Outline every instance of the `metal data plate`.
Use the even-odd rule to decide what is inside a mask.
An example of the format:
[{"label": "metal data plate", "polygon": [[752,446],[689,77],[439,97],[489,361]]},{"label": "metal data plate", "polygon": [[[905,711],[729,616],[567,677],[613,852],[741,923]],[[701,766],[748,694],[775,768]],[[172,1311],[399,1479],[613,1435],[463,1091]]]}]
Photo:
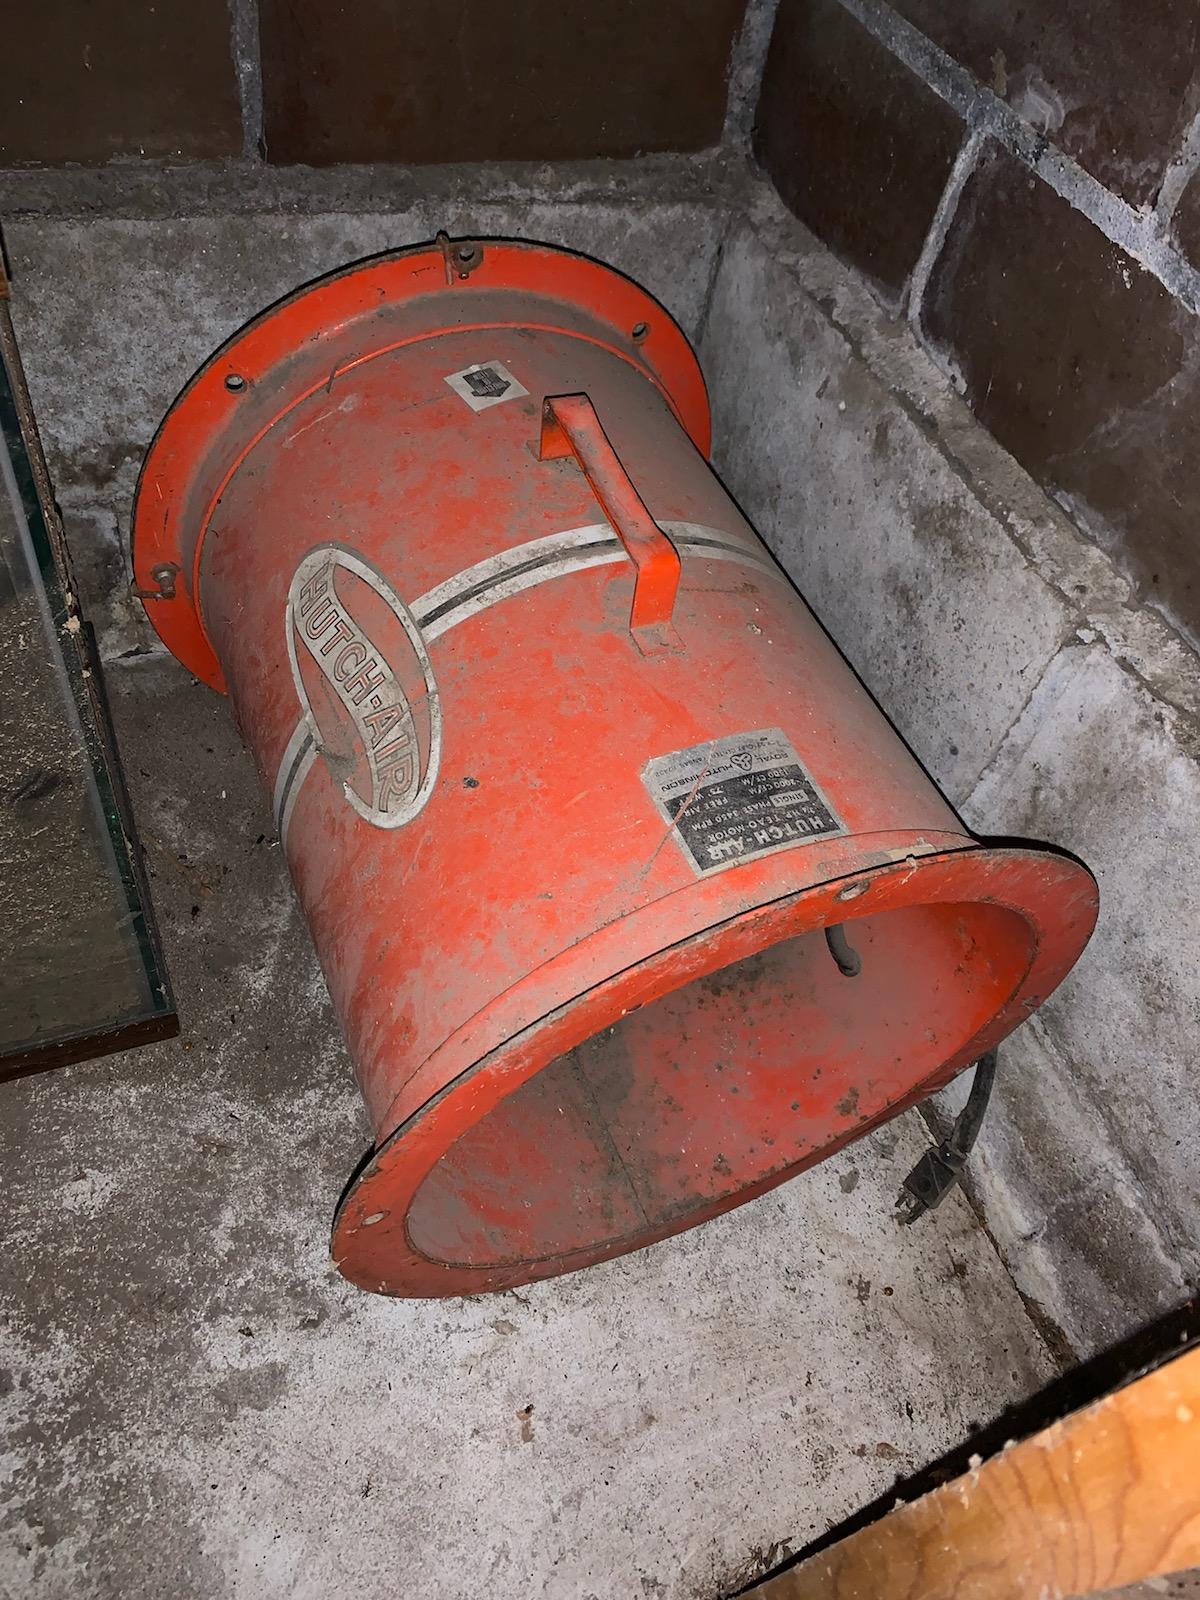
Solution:
[{"label": "metal data plate", "polygon": [[179,1028],[150,911],[90,634],[70,601],[69,570],[20,367],[0,273],[0,841],[0,1078],[96,1055],[174,1033]]}]

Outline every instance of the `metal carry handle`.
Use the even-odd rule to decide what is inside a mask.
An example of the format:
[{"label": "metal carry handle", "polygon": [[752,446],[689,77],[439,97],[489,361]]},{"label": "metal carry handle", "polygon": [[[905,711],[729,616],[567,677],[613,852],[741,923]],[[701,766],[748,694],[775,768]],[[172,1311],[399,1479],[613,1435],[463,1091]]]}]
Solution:
[{"label": "metal carry handle", "polygon": [[630,617],[630,628],[638,642],[662,649],[673,637],[670,625],[681,572],[680,556],[670,540],[654,521],[605,432],[589,397],[585,393],[544,398],[538,455],[541,460],[561,459],[573,454],[637,571]]}]

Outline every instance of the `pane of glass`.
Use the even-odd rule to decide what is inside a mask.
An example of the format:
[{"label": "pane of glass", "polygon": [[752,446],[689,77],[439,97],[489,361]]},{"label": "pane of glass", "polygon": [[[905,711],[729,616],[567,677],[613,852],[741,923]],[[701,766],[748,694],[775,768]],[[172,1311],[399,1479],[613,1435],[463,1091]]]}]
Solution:
[{"label": "pane of glass", "polygon": [[84,626],[67,611],[64,560],[5,304],[0,298],[0,671],[0,1075],[82,1058],[176,1031],[177,1025],[137,857],[99,675]]}]

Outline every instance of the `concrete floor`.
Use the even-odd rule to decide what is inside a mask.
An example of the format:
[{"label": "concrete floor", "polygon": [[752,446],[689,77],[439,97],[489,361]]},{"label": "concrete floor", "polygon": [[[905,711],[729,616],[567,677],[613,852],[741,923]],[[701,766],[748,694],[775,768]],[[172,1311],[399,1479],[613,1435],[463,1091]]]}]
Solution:
[{"label": "concrete floor", "polygon": [[330,1266],[326,1233],[339,1188],[368,1141],[364,1115],[250,767],[223,702],[164,658],[136,657],[109,668],[110,690],[185,1030],[178,1041],[0,1086],[0,1128],[8,1226],[0,1284],[0,1429],[5,1440],[0,1592],[7,1597],[305,1597],[438,1596],[720,1596],[731,1591],[1044,1379],[1051,1364],[987,1238],[959,1199],[913,1230],[892,1221],[893,1192],[926,1135],[911,1116],[780,1191],[702,1230],[593,1271],[501,1297],[440,1303],[383,1301],[351,1289]]}]

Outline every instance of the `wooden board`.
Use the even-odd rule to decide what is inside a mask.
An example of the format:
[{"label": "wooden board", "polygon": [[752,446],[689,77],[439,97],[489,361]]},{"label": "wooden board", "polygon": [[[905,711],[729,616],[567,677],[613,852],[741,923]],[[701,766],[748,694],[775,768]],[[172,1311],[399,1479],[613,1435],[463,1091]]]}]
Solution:
[{"label": "wooden board", "polygon": [[750,1591],[759,1600],[1049,1600],[1095,1593],[1200,1564],[1200,1350],[1192,1350],[1113,1394],[999,1454],[990,1461]]}]

